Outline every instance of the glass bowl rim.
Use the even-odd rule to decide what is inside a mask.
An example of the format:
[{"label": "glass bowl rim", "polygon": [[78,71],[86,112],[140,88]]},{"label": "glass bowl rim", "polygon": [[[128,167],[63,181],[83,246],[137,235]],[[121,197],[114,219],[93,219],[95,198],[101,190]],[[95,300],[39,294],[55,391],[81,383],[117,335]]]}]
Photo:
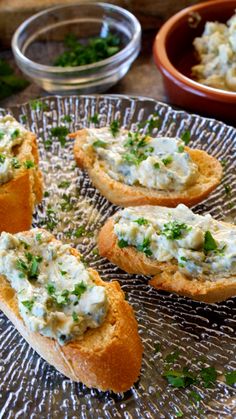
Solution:
[{"label": "glass bowl rim", "polygon": [[[126,56],[129,51],[137,42],[141,36],[141,26],[137,18],[129,11],[119,6],[108,3],[100,2],[96,2],[88,3],[83,1],[79,1],[71,4],[53,6],[37,13],[27,19],[18,27],[13,35],[11,44],[14,55],[18,58],[20,62],[36,71],[40,70],[51,74],[55,73],[59,74],[68,73],[73,73],[77,71],[92,70],[96,70],[101,67],[116,63],[125,56]],[[41,16],[45,15],[49,12],[57,11],[57,10],[65,8],[71,8],[78,5],[89,6],[98,6],[104,9],[109,8],[113,11],[116,11],[130,20],[134,26],[134,32],[132,38],[127,45],[111,57],[87,65],[64,67],[51,66],[37,63],[37,62],[29,59],[22,53],[18,45],[19,37],[27,26],[29,24]]]}]

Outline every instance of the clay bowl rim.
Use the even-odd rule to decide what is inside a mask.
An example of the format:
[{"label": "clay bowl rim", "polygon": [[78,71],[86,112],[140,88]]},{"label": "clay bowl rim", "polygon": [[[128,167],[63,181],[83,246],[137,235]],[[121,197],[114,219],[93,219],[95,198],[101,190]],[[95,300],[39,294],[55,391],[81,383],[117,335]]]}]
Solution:
[{"label": "clay bowl rim", "polygon": [[202,11],[217,5],[233,4],[231,6],[236,8],[236,0],[212,0],[185,8],[167,20],[160,29],[155,38],[153,49],[154,59],[156,64],[164,76],[164,77],[173,81],[180,87],[190,92],[204,97],[208,97],[214,100],[219,100],[236,104],[236,92],[232,92],[211,87],[201,84],[186,76],[176,69],[176,68],[169,59],[165,47],[167,38],[171,30],[174,26],[178,26],[178,21],[190,14]]}]

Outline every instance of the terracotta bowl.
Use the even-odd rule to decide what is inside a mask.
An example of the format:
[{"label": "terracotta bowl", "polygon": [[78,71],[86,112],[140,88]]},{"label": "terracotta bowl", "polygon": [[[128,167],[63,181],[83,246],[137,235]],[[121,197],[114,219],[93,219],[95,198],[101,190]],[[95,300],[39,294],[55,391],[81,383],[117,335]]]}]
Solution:
[{"label": "terracotta bowl", "polygon": [[191,77],[191,68],[197,61],[192,43],[195,37],[201,35],[206,21],[213,21],[226,22],[233,15],[236,8],[236,0],[215,0],[201,3],[184,9],[172,17],[162,26],[155,39],[153,50],[155,62],[162,74],[166,91],[171,103],[198,113],[223,119],[236,125],[236,92],[230,92],[206,86],[195,81]]}]

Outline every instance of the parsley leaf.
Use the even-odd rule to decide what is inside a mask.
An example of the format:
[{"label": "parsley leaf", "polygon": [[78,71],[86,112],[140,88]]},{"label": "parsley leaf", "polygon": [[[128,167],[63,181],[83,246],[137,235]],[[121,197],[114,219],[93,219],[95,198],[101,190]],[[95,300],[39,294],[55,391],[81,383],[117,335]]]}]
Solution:
[{"label": "parsley leaf", "polygon": [[160,165],[157,161],[156,163],[154,163],[153,167],[156,169],[160,169]]},{"label": "parsley leaf", "polygon": [[118,241],[118,245],[121,249],[122,248],[129,246],[129,245],[127,241],[123,239],[119,239]]},{"label": "parsley leaf", "polygon": [[3,164],[5,162],[6,158],[7,157],[1,154],[0,155],[0,164]]},{"label": "parsley leaf", "polygon": [[67,180],[63,181],[58,184],[58,188],[68,188],[70,185],[70,181],[65,181]]},{"label": "parsley leaf", "polygon": [[11,161],[12,167],[16,169],[20,168],[21,166],[20,162],[19,161],[16,157],[13,157]]},{"label": "parsley leaf", "polygon": [[183,142],[184,140],[185,145],[189,144],[189,143],[191,139],[191,135],[189,130],[185,130],[187,131],[183,132],[180,138],[182,139]]},{"label": "parsley leaf", "polygon": [[29,169],[34,167],[35,165],[33,161],[31,160],[26,160],[24,163],[25,168]]},{"label": "parsley leaf", "polygon": [[81,226],[77,228],[74,234],[75,237],[78,238],[79,238],[84,235],[85,231],[85,227],[83,226]]},{"label": "parsley leaf", "polygon": [[87,289],[86,285],[82,282],[77,284],[76,284],[73,291],[70,293],[78,297],[78,300],[81,296]]},{"label": "parsley leaf", "polygon": [[57,138],[60,143],[62,147],[64,147],[66,143],[66,137],[69,133],[69,129],[65,126],[59,126],[51,128],[51,135],[56,138]]},{"label": "parsley leaf", "polygon": [[68,123],[72,122],[72,117],[69,115],[65,115],[60,119],[64,122],[68,122]]},{"label": "parsley leaf", "polygon": [[143,243],[140,245],[138,245],[136,246],[139,251],[144,252],[146,256],[151,256],[152,254],[152,252],[150,248],[150,239],[148,238],[144,238]]},{"label": "parsley leaf", "polygon": [[89,120],[89,122],[96,124],[100,123],[99,122],[99,115],[100,114],[96,113],[92,116],[90,116],[88,120]]},{"label": "parsley leaf", "polygon": [[17,129],[11,134],[11,139],[13,140],[19,137],[20,133],[20,131],[21,130]]},{"label": "parsley leaf", "polygon": [[174,363],[178,358],[180,354],[180,351],[177,349],[176,351],[172,352],[166,356],[165,361],[167,363]]},{"label": "parsley leaf", "polygon": [[74,313],[73,311],[72,316],[74,322],[78,322],[78,315],[75,311]]},{"label": "parsley leaf", "polygon": [[172,240],[180,239],[185,231],[187,231],[192,227],[188,227],[186,224],[175,220],[165,224],[163,230],[160,232],[167,237],[167,239]]},{"label": "parsley leaf", "polygon": [[196,375],[188,370],[189,369],[185,367],[181,370],[168,370],[164,372],[163,377],[167,379],[168,383],[174,387],[179,388],[185,388],[190,385],[196,383]]},{"label": "parsley leaf", "polygon": [[47,104],[44,102],[38,99],[35,99],[30,102],[31,111],[32,110],[37,111],[41,110],[43,111],[47,111],[49,109]]},{"label": "parsley leaf", "polygon": [[54,285],[50,283],[48,283],[46,287],[47,291],[49,295],[53,295],[55,293],[56,289]]},{"label": "parsley leaf", "polygon": [[228,372],[225,374],[226,382],[227,384],[231,386],[235,384],[236,384],[236,370]]},{"label": "parsley leaf", "polygon": [[172,156],[168,156],[168,157],[162,159],[162,161],[165,166],[171,163],[172,163],[173,159],[173,157]]},{"label": "parsley leaf", "polygon": [[136,220],[133,221],[140,225],[146,225],[150,222],[148,220],[142,217],[140,218],[139,218]]},{"label": "parsley leaf", "polygon": [[21,301],[21,304],[25,306],[28,310],[29,311],[31,312],[34,304],[34,300],[24,300],[26,301]]},{"label": "parsley leaf", "polygon": [[99,140],[97,140],[91,145],[95,148],[99,148],[99,147],[101,148],[105,148],[107,145],[107,143],[103,141],[98,139]]},{"label": "parsley leaf", "polygon": [[203,249],[205,253],[207,253],[211,251],[215,251],[217,248],[217,244],[210,231],[206,231],[204,236],[204,240]]},{"label": "parsley leaf", "polygon": [[113,120],[110,125],[110,130],[114,138],[115,137],[118,135],[120,128],[120,122],[117,120]]},{"label": "parsley leaf", "polygon": [[204,386],[205,388],[212,387],[212,383],[213,385],[216,381],[217,377],[217,373],[215,368],[213,367],[205,367],[207,368],[202,368],[201,372],[200,370],[200,375],[203,381]]}]

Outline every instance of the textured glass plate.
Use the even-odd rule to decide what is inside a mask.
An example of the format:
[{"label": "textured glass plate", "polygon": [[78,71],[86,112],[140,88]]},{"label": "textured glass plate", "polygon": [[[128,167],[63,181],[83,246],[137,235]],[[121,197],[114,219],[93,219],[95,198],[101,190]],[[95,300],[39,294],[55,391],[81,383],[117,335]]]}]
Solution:
[{"label": "textured glass plate", "polygon": [[[120,118],[124,127],[134,128],[137,121],[145,120],[156,111],[161,119],[160,133],[172,136],[180,135],[188,128],[191,132],[191,146],[200,148],[219,158],[225,165],[223,182],[202,204],[193,208],[200,213],[210,212],[218,219],[233,220],[236,215],[234,204],[236,185],[235,160],[236,130],[219,122],[174,110],[168,106],[150,99],[101,96],[43,98],[43,109],[32,110],[32,103],[1,111],[2,115],[9,111],[39,137],[40,165],[43,172],[46,196],[34,215],[34,226],[49,226],[57,237],[77,247],[89,264],[99,271],[104,280],[118,279],[130,303],[134,308],[144,346],[144,354],[140,380],[127,393],[118,395],[88,389],[81,384],[73,383],[50,366],[32,350],[4,315],[0,313],[0,418],[172,418],[176,417],[197,418],[233,418],[236,414],[235,389],[224,383],[223,372],[236,369],[235,354],[236,341],[235,336],[235,299],[230,299],[224,303],[208,305],[155,290],[147,285],[148,278],[128,275],[97,255],[96,246],[96,234],[105,221],[117,209],[94,189],[85,173],[75,167],[72,150],[74,141],[68,139],[64,148],[55,138],[50,149],[44,149],[49,140],[51,127],[64,124],[72,131],[84,126],[89,126],[89,117],[99,112],[101,126],[108,124],[115,118]],[[215,366],[219,375],[216,385],[206,390],[201,384],[184,389],[170,388],[162,375],[165,355],[177,349],[181,352],[176,367],[190,364],[196,370],[204,366]],[[199,394],[201,401],[192,401],[191,390]],[[72,116],[72,122],[62,122],[65,115]],[[162,351],[155,351],[159,343]],[[52,212],[46,210],[50,204]],[[232,188],[230,194],[227,185]]]}]

